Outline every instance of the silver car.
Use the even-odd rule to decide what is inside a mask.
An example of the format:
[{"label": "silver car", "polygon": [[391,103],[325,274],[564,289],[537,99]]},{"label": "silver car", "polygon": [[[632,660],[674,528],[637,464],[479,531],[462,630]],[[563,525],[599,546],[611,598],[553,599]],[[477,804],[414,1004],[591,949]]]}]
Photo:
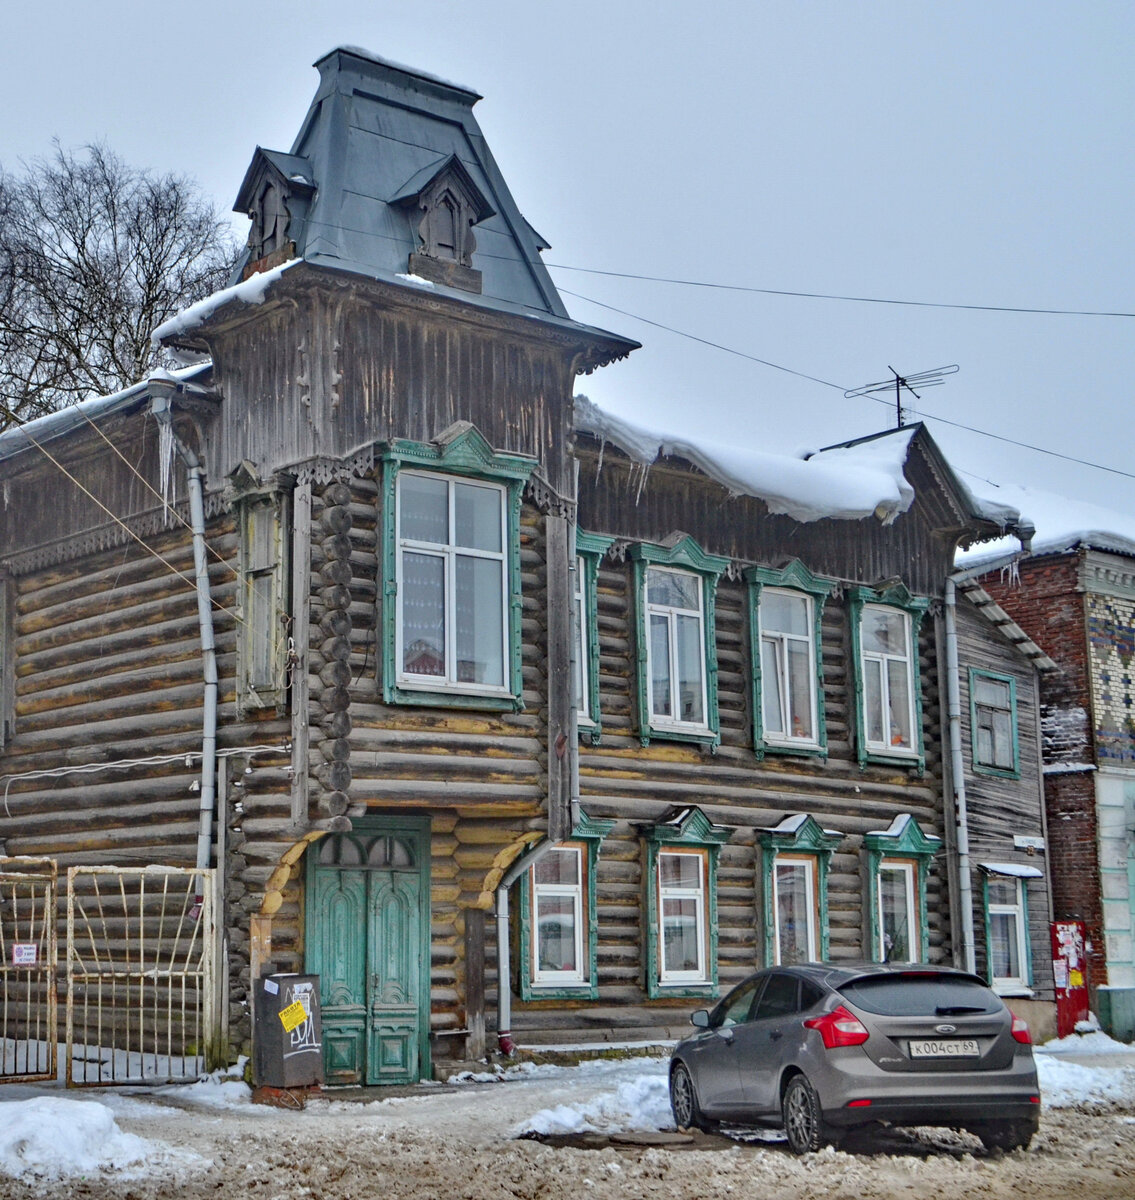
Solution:
[{"label": "silver car", "polygon": [[670,1102],[678,1128],[714,1129],[719,1123],[784,1125],[790,1148],[799,1155],[839,1141],[848,1130],[873,1124],[945,1126],[970,1130],[989,1148],[1026,1148],[1039,1125],[1040,1094],[1028,1027],[977,977],[954,969],[912,964],[806,964],[771,968],[754,974],[734,989],[711,1011],[694,1011],[691,1021],[699,1030],[674,1048],[670,1069]]}]

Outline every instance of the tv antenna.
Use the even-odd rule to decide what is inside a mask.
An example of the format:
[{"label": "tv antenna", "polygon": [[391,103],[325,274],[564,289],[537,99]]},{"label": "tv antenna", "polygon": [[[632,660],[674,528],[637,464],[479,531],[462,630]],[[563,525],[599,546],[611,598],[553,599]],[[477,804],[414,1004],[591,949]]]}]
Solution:
[{"label": "tv antenna", "polygon": [[845,391],[844,398],[853,398],[878,395],[893,390],[895,403],[897,428],[902,428],[904,424],[904,414],[902,404],[902,389],[906,389],[917,399],[921,397],[916,388],[922,389],[943,384],[946,376],[959,372],[958,364],[953,364],[905,376],[888,366],[894,378],[869,384],[859,388]]}]

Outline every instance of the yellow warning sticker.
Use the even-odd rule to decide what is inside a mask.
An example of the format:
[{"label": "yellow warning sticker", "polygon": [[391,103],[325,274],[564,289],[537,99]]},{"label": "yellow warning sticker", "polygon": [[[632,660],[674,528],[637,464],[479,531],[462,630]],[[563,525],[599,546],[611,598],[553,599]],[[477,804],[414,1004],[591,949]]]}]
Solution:
[{"label": "yellow warning sticker", "polygon": [[306,1020],[308,1015],[305,1006],[298,1000],[283,1009],[277,1014],[286,1032],[291,1032]]}]

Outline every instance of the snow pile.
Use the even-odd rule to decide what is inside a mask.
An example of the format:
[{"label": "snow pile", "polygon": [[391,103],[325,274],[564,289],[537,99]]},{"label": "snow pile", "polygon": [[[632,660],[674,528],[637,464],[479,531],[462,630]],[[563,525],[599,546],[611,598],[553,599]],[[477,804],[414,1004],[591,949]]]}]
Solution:
[{"label": "snow pile", "polygon": [[1102,1069],[1039,1054],[1036,1058],[1043,1107],[1048,1108],[1075,1108],[1087,1105],[1094,1106],[1129,1108],[1135,1105],[1135,1066],[1116,1069]]},{"label": "snow pile", "polygon": [[0,1171],[11,1176],[64,1176],[90,1173],[106,1168],[119,1170],[168,1154],[168,1148],[120,1130],[110,1110],[98,1102],[45,1097],[0,1103]]},{"label": "snow pile", "polygon": [[855,445],[822,451],[806,458],[726,446],[645,429],[600,408],[583,394],[574,397],[575,428],[619,448],[645,470],[662,455],[686,459],[734,495],[749,495],[763,500],[771,511],[805,523],[825,518],[860,519],[874,515],[887,524],[909,508],[915,495],[903,472],[913,427]]},{"label": "snow pile", "polygon": [[[983,484],[981,502],[987,505],[999,504],[1015,507],[1037,528],[1032,547],[1035,554],[1059,553],[1083,544],[1099,549],[1135,555],[1135,514],[1117,512],[1091,503],[1071,499],[1031,487]],[[1004,538],[958,554],[957,565],[971,567],[1019,551],[1020,546],[1017,538]]]},{"label": "snow pile", "polygon": [[156,349],[165,339],[186,334],[197,328],[222,307],[237,300],[249,305],[262,304],[268,290],[284,272],[302,260],[293,259],[268,271],[255,274],[240,283],[218,291],[186,308],[154,329],[151,335],[151,342]]},{"label": "snow pile", "polygon": [[[1081,1055],[1135,1055],[1135,1046],[1116,1041],[1099,1028],[1098,1023],[1079,1022],[1086,1027],[1085,1032],[1077,1032],[1060,1039],[1054,1039],[1036,1048],[1038,1054],[1059,1054],[1063,1053]],[[1135,1065],[1135,1057],[1132,1057],[1132,1065]]]},{"label": "snow pile", "polygon": [[673,1129],[673,1121],[669,1105],[668,1082],[665,1071],[655,1074],[642,1074],[620,1083],[615,1091],[603,1094],[581,1104],[563,1104],[537,1112],[517,1128],[516,1136],[532,1133],[546,1135],[588,1132],[608,1133]]},{"label": "snow pile", "polygon": [[241,1056],[236,1064],[213,1072],[190,1084],[168,1086],[161,1089],[161,1094],[186,1102],[212,1108],[229,1108],[251,1106],[251,1090],[243,1080],[247,1056]]}]

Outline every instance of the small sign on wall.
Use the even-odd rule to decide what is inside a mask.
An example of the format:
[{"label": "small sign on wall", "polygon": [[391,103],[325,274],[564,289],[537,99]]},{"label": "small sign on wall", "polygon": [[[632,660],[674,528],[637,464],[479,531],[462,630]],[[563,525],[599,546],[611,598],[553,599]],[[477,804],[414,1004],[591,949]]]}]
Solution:
[{"label": "small sign on wall", "polygon": [[23,944],[15,943],[12,947],[12,954],[11,961],[14,966],[28,966],[35,965],[38,960],[38,945],[34,943]]}]

